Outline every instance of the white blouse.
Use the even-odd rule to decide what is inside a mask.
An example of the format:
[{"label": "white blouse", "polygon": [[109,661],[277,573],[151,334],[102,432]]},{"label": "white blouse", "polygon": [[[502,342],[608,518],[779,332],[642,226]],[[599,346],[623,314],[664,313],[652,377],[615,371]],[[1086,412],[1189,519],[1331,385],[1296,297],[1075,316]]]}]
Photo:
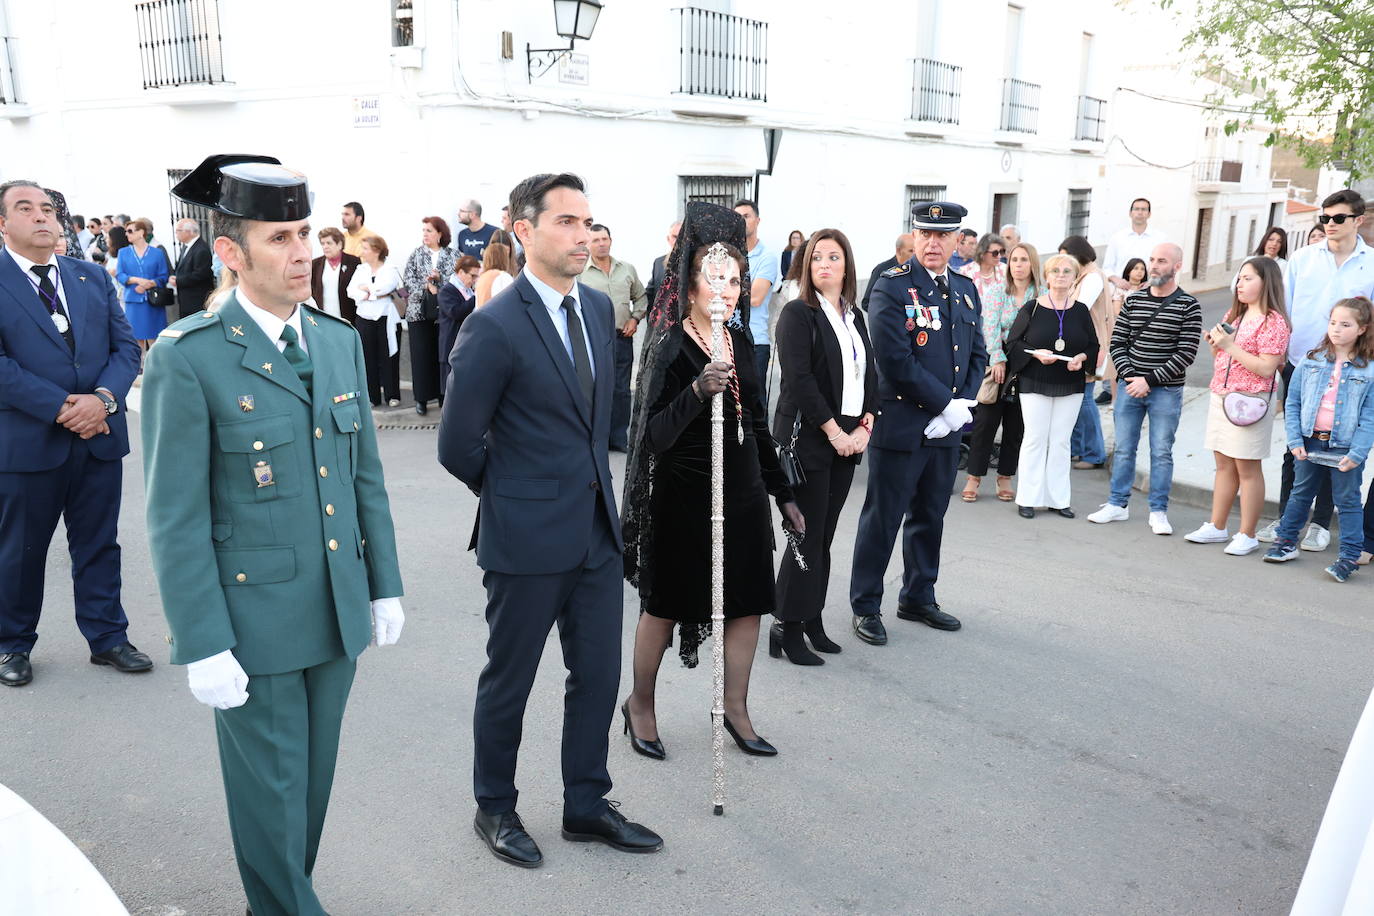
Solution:
[{"label": "white blouse", "polygon": [[863,417],[866,348],[856,326],[853,307],[845,309],[843,318],[824,297],[817,293],[821,308],[826,317],[839,345],[843,360],[841,414],[850,417]]},{"label": "white blouse", "polygon": [[340,305],[338,291],[338,279],[342,264],[341,260],[338,266],[331,265],[326,257],[323,268],[321,278],[323,301],[319,305],[322,310],[335,317],[341,317]]}]

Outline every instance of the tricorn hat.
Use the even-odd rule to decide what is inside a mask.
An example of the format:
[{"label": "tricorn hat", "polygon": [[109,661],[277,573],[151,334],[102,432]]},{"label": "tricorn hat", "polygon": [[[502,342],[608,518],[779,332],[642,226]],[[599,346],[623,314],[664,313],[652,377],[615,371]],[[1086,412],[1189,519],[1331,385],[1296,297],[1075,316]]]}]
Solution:
[{"label": "tricorn hat", "polygon": [[208,157],[172,189],[172,194],[184,202],[205,207],[233,217],[269,222],[288,222],[304,219],[310,215],[312,201],[305,175],[280,165],[280,160],[266,156],[235,154],[216,154]]}]

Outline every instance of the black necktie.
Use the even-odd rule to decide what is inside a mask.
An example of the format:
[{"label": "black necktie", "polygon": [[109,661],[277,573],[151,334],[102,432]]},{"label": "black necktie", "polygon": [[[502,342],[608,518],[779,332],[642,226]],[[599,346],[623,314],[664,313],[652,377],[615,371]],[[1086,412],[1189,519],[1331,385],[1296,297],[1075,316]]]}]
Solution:
[{"label": "black necktie", "polygon": [[588,357],[582,325],[575,309],[575,300],[570,296],[566,296],[561,303],[567,317],[568,331],[573,360],[579,383],[589,408],[594,404],[594,386],[591,365]]},{"label": "black necktie", "polygon": [[940,305],[941,317],[947,321],[951,313],[951,306],[949,301],[950,291],[946,277],[942,274],[934,278],[942,297]]},{"label": "black necktie", "polygon": [[[30,269],[40,279],[39,290],[40,299],[45,309],[53,318],[54,322],[70,349],[74,352],[75,348],[74,338],[68,315],[61,302],[51,275],[52,265],[35,265]],[[60,322],[56,316],[61,316]]]}]

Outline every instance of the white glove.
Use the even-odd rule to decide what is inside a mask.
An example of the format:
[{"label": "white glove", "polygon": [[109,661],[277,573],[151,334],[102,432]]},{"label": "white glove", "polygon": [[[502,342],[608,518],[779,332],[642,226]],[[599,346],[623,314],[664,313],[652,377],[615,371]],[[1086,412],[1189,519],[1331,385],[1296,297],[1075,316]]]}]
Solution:
[{"label": "white glove", "polygon": [[924,436],[928,439],[939,439],[951,434],[951,428],[941,415],[932,419],[924,431]]},{"label": "white glove", "polygon": [[373,644],[379,646],[393,645],[398,642],[405,620],[399,597],[376,599],[370,603],[373,623]]},{"label": "white glove", "polygon": [[189,688],[196,700],[203,704],[222,710],[242,706],[249,698],[247,687],[250,680],[229,649],[212,656],[192,663],[187,666]]},{"label": "white glove", "polygon": [[960,429],[970,422],[972,418],[972,413],[971,409],[976,402],[966,399],[952,399],[940,416],[949,427],[951,431]]}]

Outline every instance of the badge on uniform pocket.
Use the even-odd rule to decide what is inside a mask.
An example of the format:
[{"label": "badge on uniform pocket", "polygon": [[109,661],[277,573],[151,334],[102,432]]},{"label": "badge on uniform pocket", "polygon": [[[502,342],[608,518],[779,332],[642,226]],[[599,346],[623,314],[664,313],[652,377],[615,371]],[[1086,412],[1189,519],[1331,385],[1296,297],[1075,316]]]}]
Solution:
[{"label": "badge on uniform pocket", "polygon": [[243,412],[252,412],[254,409],[254,397],[251,395],[242,395],[238,397],[238,405]]},{"label": "badge on uniform pocket", "polygon": [[262,488],[275,485],[273,471],[270,465],[265,461],[258,461],[253,469],[255,481],[258,488]]},{"label": "badge on uniform pocket", "polygon": [[928,341],[928,333],[923,330],[916,335],[916,342],[919,347],[924,347]]}]

